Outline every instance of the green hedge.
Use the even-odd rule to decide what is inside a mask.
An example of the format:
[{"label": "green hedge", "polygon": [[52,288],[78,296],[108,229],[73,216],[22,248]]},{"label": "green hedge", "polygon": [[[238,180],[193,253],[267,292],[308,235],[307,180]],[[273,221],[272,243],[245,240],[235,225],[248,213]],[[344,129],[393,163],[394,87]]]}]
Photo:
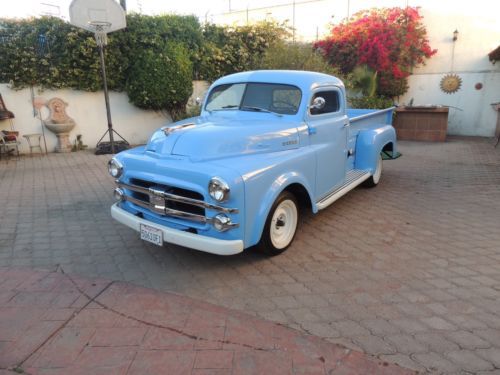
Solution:
[{"label": "green hedge", "polygon": [[[100,74],[100,68],[95,41],[92,34],[76,28],[57,18],[45,18],[25,20],[0,20],[0,81],[11,83],[14,89],[19,89],[32,85],[36,85],[46,88],[70,88],[79,90],[94,91],[99,90],[102,86]],[[118,45],[111,40],[107,50],[108,85],[112,90],[123,90],[126,73],[127,60]],[[44,36],[46,40],[42,49],[39,42],[40,36]]]},{"label": "green hedge", "polygon": [[318,51],[314,50],[310,44],[302,43],[291,43],[284,40],[279,40],[274,43],[273,47],[265,51],[261,64],[263,69],[278,69],[301,70],[305,70],[319,72],[334,75],[339,77],[340,73],[339,69],[329,64]]},{"label": "green hedge", "polygon": [[173,117],[177,117],[178,113],[183,111],[189,98],[192,93],[192,68],[187,51],[181,44],[170,42],[152,49],[145,49],[132,63],[130,69],[130,76],[127,82],[126,88],[131,102],[140,108],[160,110],[165,109],[169,111]]},{"label": "green hedge", "polygon": [[[117,91],[126,91],[132,103],[143,108],[181,112],[192,92],[191,79],[200,79],[212,81],[224,75],[241,71],[272,67],[264,63],[267,53],[277,47],[289,34],[289,29],[284,25],[268,22],[238,27],[224,27],[211,24],[201,25],[195,16],[164,15],[152,16],[129,14],[127,18],[127,28],[110,34],[105,52],[109,89]],[[91,33],[74,27],[58,18],[44,17],[22,20],[0,19],[0,82],[8,82],[15,90],[33,85],[52,89],[67,88],[89,91],[96,91],[102,88],[97,46]],[[40,48],[40,35],[46,40],[44,48]]]},{"label": "green hedge", "polygon": [[349,97],[348,100],[352,108],[373,109],[382,109],[394,106],[394,101],[390,98],[382,96],[362,96],[360,97]]},{"label": "green hedge", "polygon": [[236,27],[224,27],[212,24],[206,24],[203,28],[203,34],[204,42],[199,50],[194,53],[194,74],[196,79],[200,79],[212,81],[224,75],[242,71],[258,69],[263,68],[262,61],[267,50],[273,49],[276,44],[281,40],[289,36],[289,30],[285,25],[272,22],[268,22],[264,21],[256,24]]}]

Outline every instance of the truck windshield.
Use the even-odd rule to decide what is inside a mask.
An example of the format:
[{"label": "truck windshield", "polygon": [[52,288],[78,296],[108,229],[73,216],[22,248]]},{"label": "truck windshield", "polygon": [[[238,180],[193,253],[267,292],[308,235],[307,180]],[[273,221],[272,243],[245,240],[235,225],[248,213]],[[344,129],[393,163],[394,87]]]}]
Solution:
[{"label": "truck windshield", "polygon": [[301,90],[293,85],[262,83],[237,83],[235,84],[225,84],[217,86],[210,91],[205,108],[208,111],[231,110],[236,110],[262,112],[269,112],[292,115],[297,113],[301,99]]}]

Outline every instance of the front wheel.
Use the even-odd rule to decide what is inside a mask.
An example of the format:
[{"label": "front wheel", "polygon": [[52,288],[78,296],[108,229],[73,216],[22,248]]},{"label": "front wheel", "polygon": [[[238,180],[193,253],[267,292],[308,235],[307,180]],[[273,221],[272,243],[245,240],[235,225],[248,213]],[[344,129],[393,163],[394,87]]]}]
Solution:
[{"label": "front wheel", "polygon": [[369,187],[375,187],[379,182],[381,177],[382,171],[382,156],[379,154],[376,168],[372,176],[366,180],[363,184],[364,186]]},{"label": "front wheel", "polygon": [[295,236],[298,223],[299,213],[297,201],[294,195],[289,192],[283,191],[274,203],[267,218],[262,237],[257,247],[261,251],[269,255],[278,255],[285,251],[291,244]]}]

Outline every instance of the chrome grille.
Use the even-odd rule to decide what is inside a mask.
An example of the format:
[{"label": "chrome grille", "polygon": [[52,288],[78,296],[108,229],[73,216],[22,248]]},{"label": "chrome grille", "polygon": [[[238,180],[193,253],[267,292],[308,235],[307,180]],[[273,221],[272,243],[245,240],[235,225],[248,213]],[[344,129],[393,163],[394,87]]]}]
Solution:
[{"label": "chrome grille", "polygon": [[[139,179],[130,179],[130,186],[135,186],[148,189],[148,193],[137,192],[132,190],[132,196],[143,201],[151,204],[160,206],[165,205],[167,208],[198,215],[205,215],[205,208],[197,204],[204,201],[204,197],[200,194],[194,191],[170,186],[161,184],[156,184],[152,182]],[[170,198],[183,198],[181,199],[166,199],[163,193],[168,194]],[[194,202],[189,201],[194,199]]]},{"label": "chrome grille", "polygon": [[224,213],[238,213],[238,209],[223,207],[205,202],[202,195],[194,191],[155,183],[138,179],[131,179],[129,183],[124,183],[117,180],[116,183],[118,187],[126,190],[130,193],[124,195],[122,199],[161,215],[173,217],[203,223],[211,223],[213,219],[206,216],[205,210],[209,209]]}]

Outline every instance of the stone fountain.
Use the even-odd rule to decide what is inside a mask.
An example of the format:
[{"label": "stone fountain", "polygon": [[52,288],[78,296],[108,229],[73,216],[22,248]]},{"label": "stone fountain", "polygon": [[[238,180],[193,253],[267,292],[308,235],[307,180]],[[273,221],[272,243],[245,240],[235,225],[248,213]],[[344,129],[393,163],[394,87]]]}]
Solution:
[{"label": "stone fountain", "polygon": [[49,115],[43,122],[47,129],[57,135],[57,145],[54,152],[61,153],[71,152],[71,144],[69,140],[69,133],[76,125],[74,120],[66,114],[66,108],[69,105],[61,99],[56,97],[49,100],[46,105],[50,111]]}]

